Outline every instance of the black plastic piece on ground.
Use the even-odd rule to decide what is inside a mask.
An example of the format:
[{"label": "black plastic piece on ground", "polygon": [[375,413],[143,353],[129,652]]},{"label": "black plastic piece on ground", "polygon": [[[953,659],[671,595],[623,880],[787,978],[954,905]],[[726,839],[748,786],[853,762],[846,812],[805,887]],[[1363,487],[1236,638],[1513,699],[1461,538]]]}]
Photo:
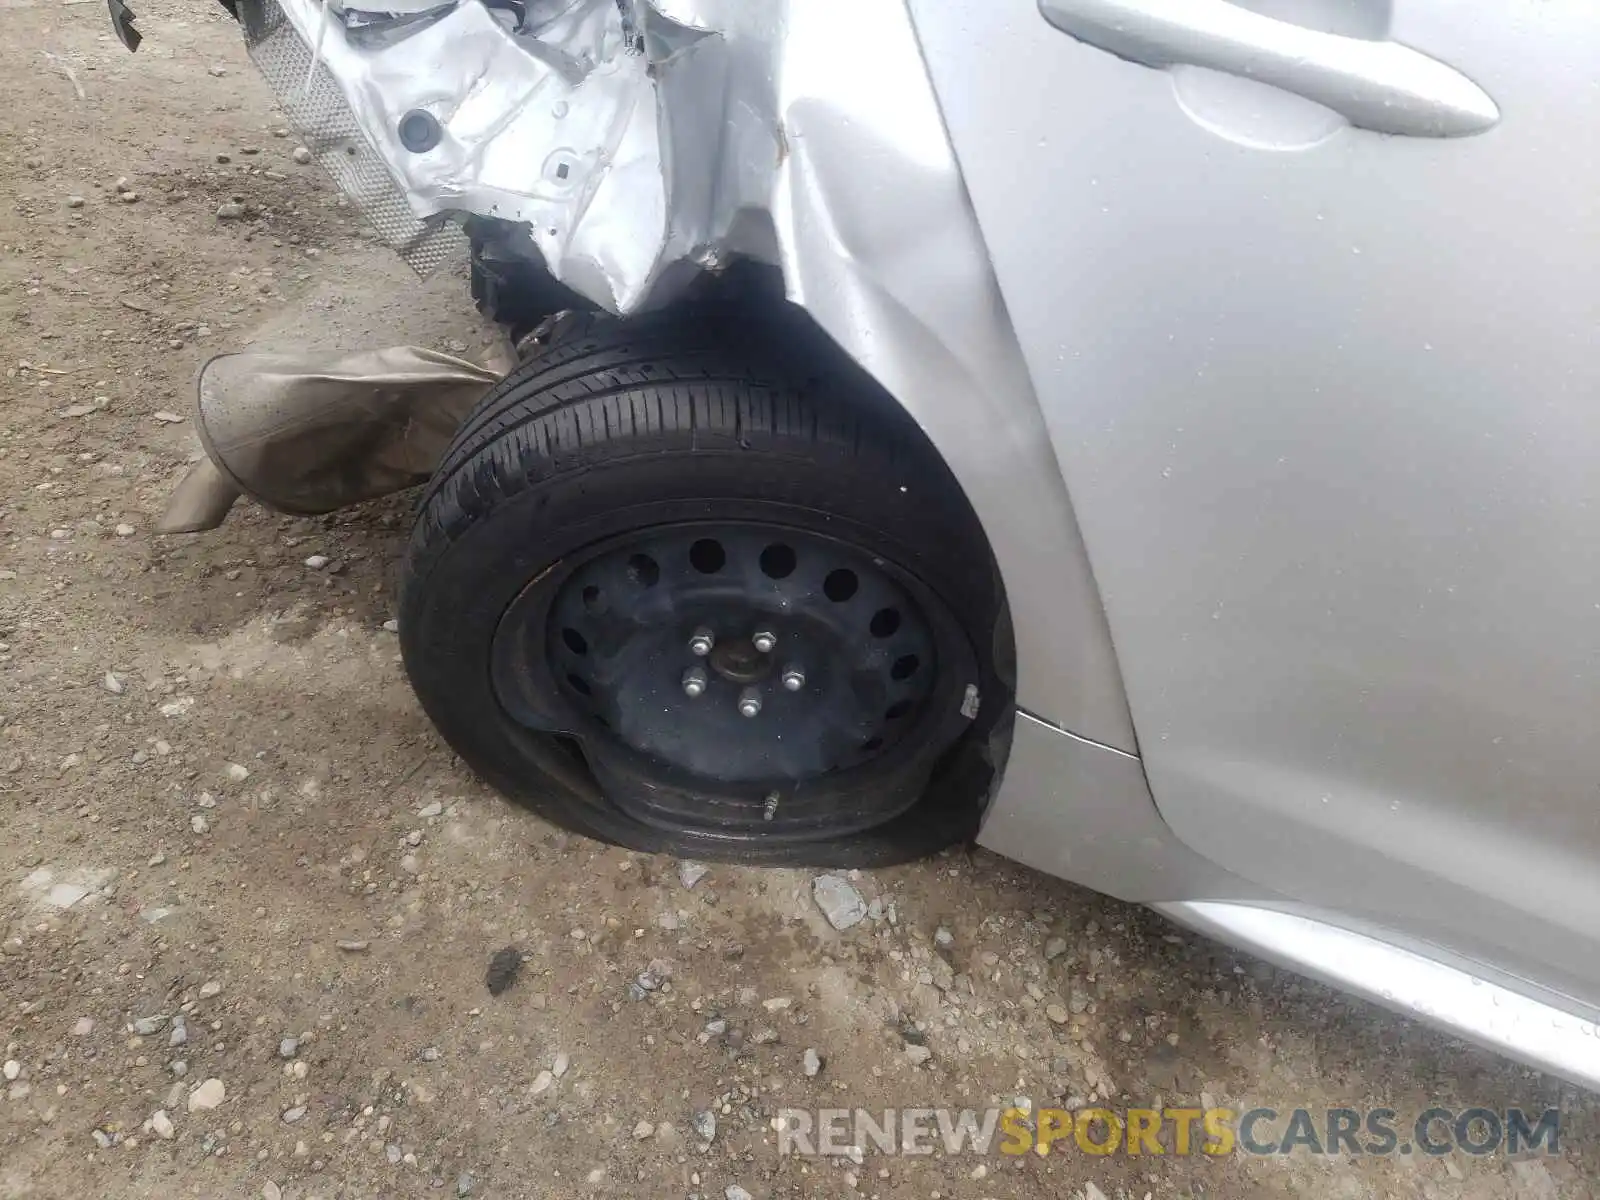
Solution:
[{"label": "black plastic piece on ground", "polygon": [[508,946],[498,951],[491,957],[486,974],[486,987],[492,996],[499,996],[513,986],[517,979],[522,965],[522,953],[517,946]]},{"label": "black plastic piece on ground", "polygon": [[136,52],[142,41],[142,36],[134,26],[136,16],[130,8],[120,0],[108,0],[109,13],[113,27],[123,45],[131,52]]}]

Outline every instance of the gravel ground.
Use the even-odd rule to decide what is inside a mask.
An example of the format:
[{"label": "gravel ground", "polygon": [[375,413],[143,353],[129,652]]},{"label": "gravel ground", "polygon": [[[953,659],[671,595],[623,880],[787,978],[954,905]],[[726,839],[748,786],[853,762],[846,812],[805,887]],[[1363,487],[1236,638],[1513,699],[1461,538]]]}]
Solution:
[{"label": "gravel ground", "polygon": [[[834,929],[810,873],[696,867],[573,839],[489,793],[442,746],[408,693],[392,634],[391,577],[408,518],[405,496],[321,520],[287,519],[243,504],[218,532],[157,541],[147,533],[194,449],[186,389],[206,355],[245,344],[421,342],[476,354],[487,342],[456,275],[420,284],[367,236],[326,179],[302,164],[220,7],[140,0],[144,49],[129,57],[111,36],[103,5],[79,0],[0,0],[0,812],[1,1196],[55,1197],[630,1196],[777,1197],[1585,1197],[1600,1173],[1593,1097],[1177,931],[1155,916],[976,852],[823,883],[822,899],[867,907],[858,924]],[[985,1156],[779,1158],[771,1120],[781,1107],[1009,1106],[1022,1097],[1036,1107],[1072,1102],[1322,1106],[1561,1106],[1564,1149],[1558,1157],[1205,1158]]]}]

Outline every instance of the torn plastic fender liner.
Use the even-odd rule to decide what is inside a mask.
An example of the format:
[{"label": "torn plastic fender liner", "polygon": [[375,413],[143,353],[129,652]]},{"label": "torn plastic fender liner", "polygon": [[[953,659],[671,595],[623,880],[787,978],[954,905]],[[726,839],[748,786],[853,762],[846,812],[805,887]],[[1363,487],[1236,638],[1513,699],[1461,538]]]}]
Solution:
[{"label": "torn plastic fender liner", "polygon": [[208,458],[192,467],[171,499],[156,532],[187,532],[216,527],[242,492],[279,511],[309,515],[325,513],[427,481],[464,418],[505,371],[418,347],[397,347],[338,355],[229,354],[213,358],[202,367],[197,381],[194,424]]}]

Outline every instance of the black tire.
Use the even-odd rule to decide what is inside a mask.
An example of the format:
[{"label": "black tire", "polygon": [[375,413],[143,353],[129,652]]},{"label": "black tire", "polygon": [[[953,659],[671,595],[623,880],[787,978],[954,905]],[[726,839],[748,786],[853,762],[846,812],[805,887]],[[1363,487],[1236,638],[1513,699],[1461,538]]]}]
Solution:
[{"label": "black tire", "polygon": [[[623,321],[585,316],[491,391],[459,432],[421,503],[405,562],[400,609],[401,643],[408,675],[427,713],[462,758],[501,791],[565,828],[641,850],[724,860],[797,865],[876,866],[929,854],[974,834],[992,775],[988,738],[1011,705],[992,663],[1003,604],[985,537],[952,476],[912,421],[800,320],[756,326],[727,310],[681,309]],[[822,841],[773,844],[758,838],[734,842],[641,822],[606,800],[570,739],[535,733],[509,716],[491,677],[491,650],[501,618],[526,587],[582,549],[623,533],[728,512],[822,531],[895,565],[935,591],[969,645],[982,706],[946,750],[915,806],[874,828]]]}]

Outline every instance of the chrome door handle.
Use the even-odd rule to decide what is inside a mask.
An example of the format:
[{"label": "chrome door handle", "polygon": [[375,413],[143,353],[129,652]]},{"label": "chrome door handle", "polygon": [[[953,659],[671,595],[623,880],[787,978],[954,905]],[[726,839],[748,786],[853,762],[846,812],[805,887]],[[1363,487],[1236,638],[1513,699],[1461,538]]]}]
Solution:
[{"label": "chrome door handle", "polygon": [[1365,40],[1317,31],[1255,13],[1223,0],[1039,0],[1040,11],[1049,22],[1079,40],[1136,63],[1159,68],[1185,63],[1254,79],[1312,100],[1342,114],[1354,126],[1388,134],[1439,137],[1463,136],[1483,132],[1499,120],[1498,106],[1478,85],[1448,65],[1397,42]]}]

